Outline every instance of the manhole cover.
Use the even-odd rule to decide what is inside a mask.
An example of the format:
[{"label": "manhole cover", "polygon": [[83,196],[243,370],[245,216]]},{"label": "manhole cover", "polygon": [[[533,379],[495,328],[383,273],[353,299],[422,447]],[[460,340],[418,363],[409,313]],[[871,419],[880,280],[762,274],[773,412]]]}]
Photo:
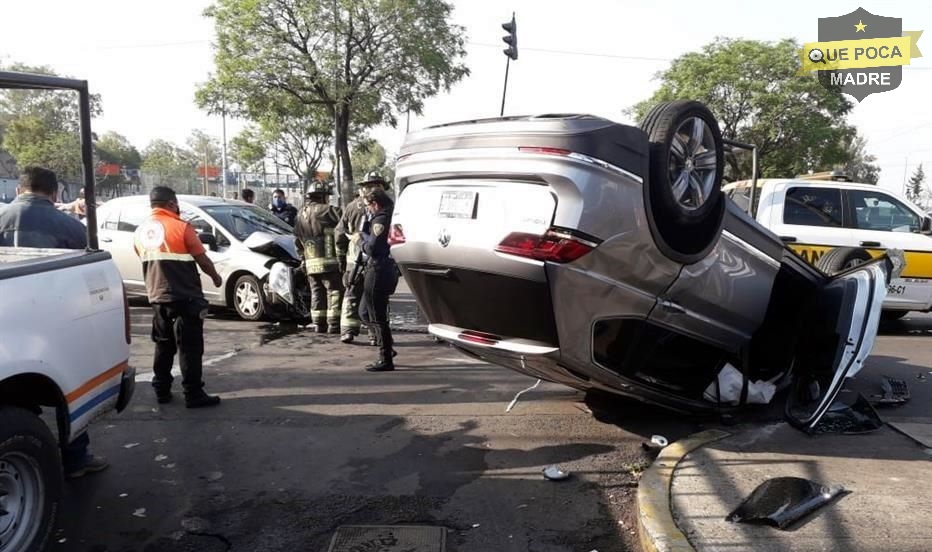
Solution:
[{"label": "manhole cover", "polygon": [[427,526],[345,526],[338,528],[332,539],[328,552],[445,552],[445,529],[441,527]]}]

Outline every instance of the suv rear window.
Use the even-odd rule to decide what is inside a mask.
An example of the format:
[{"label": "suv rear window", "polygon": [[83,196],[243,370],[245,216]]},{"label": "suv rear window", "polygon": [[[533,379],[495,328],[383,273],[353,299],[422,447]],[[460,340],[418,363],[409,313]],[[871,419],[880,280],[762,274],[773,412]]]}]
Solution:
[{"label": "suv rear window", "polygon": [[784,224],[831,227],[842,227],[842,204],[841,193],[840,189],[804,187],[788,188],[784,207],[783,220]]}]

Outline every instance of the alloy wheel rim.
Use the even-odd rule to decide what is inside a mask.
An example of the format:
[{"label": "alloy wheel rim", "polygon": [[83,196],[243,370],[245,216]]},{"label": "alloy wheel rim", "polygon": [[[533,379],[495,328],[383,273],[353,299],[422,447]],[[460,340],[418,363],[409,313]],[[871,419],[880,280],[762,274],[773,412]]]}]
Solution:
[{"label": "alloy wheel rim", "polygon": [[695,211],[706,203],[714,187],[717,168],[717,155],[714,135],[706,122],[698,117],[690,117],[680,124],[673,135],[670,147],[669,174],[674,199],[680,207],[687,211]]},{"label": "alloy wheel rim", "polygon": [[258,313],[259,305],[259,297],[258,292],[252,284],[248,282],[243,282],[236,288],[236,294],[237,304],[241,312],[249,316],[253,316]]},{"label": "alloy wheel rim", "polygon": [[35,534],[39,530],[38,521],[45,506],[44,485],[39,466],[36,460],[20,453],[8,453],[0,458],[0,551],[11,551],[24,549],[35,538]]}]

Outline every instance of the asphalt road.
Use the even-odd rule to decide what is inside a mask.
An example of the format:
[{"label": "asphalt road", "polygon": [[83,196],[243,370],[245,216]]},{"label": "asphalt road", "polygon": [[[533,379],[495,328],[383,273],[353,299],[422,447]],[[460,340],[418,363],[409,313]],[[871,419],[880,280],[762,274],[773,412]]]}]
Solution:
[{"label": "asphalt road", "polygon": [[[447,551],[543,552],[637,550],[634,498],[638,475],[651,459],[640,445],[655,432],[673,440],[719,422],[675,415],[634,403],[589,400],[573,390],[547,383],[523,395],[510,414],[504,410],[515,394],[534,380],[471,359],[414,331],[397,333],[397,372],[371,375],[361,368],[375,357],[373,347],[341,344],[335,336],[319,336],[290,325],[244,322],[216,312],[207,322],[205,370],[208,391],[222,395],[224,402],[215,409],[187,410],[180,401],[158,406],[149,385],[152,345],[149,339],[149,307],[134,305],[132,362],[140,372],[136,397],[128,411],[97,422],[91,432],[93,451],[110,459],[111,469],[69,483],[53,550],[96,551],[326,551],[335,529],[342,525],[423,524],[447,527]],[[932,316],[922,315],[885,326],[858,384],[869,387],[880,373],[909,380],[915,399],[902,410],[930,404],[932,385],[916,374],[930,375]],[[555,464],[573,475],[564,482],[544,480],[542,469]],[[409,326],[417,319],[401,295],[396,321]]]}]

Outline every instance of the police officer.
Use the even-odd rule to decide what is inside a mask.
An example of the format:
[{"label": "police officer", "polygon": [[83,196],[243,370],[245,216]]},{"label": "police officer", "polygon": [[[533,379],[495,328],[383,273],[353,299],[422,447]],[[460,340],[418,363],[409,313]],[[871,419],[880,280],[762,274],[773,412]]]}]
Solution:
[{"label": "police officer", "polygon": [[379,358],[377,362],[369,366],[365,369],[371,372],[394,371],[393,358],[394,354],[392,337],[388,319],[388,307],[389,297],[395,290],[398,281],[396,264],[390,255],[388,236],[394,203],[385,191],[377,188],[367,194],[365,198],[371,219],[356,239],[357,243],[362,249],[367,257],[364,280],[364,299],[370,330],[374,331],[379,347]]},{"label": "police officer", "polygon": [[343,285],[341,279],[341,267],[336,248],[335,229],[341,218],[340,209],[329,204],[328,199],[330,192],[329,187],[323,182],[315,180],[310,186],[306,195],[306,202],[295,222],[295,235],[299,243],[299,249],[302,253],[312,295],[311,301],[312,321],[315,332],[336,334],[340,332],[341,305],[343,298]]},{"label": "police officer", "polygon": [[[345,268],[343,278],[345,289],[343,298],[341,322],[342,331],[341,342],[350,344],[360,332],[361,325],[359,309],[361,299],[363,295],[363,278],[359,278],[353,283],[352,278],[356,271],[356,262],[359,258],[360,250],[353,236],[358,233],[367,217],[367,205],[365,199],[366,194],[377,188],[383,189],[388,185],[383,177],[375,172],[370,172],[365,176],[363,181],[357,184],[358,195],[345,209],[336,230],[337,234],[339,253],[345,256]],[[375,345],[375,339],[373,334],[370,343]],[[360,266],[358,270],[363,270],[364,266]]]},{"label": "police officer", "polygon": [[274,190],[269,209],[271,213],[289,225],[294,227],[297,213],[297,208],[288,203],[285,194],[284,190],[279,188]]},{"label": "police officer", "polygon": [[150,191],[151,216],[139,225],[135,233],[135,249],[141,260],[148,298],[154,312],[152,338],[155,343],[152,384],[159,404],[172,401],[172,369],[175,353],[178,351],[186,405],[189,409],[218,405],[221,397],[208,395],[203,389],[202,369],[203,341],[203,319],[207,313],[207,303],[203,295],[198,267],[211,278],[215,286],[220,287],[222,281],[192,226],[181,219],[178,200],[172,188],[157,186]]}]

